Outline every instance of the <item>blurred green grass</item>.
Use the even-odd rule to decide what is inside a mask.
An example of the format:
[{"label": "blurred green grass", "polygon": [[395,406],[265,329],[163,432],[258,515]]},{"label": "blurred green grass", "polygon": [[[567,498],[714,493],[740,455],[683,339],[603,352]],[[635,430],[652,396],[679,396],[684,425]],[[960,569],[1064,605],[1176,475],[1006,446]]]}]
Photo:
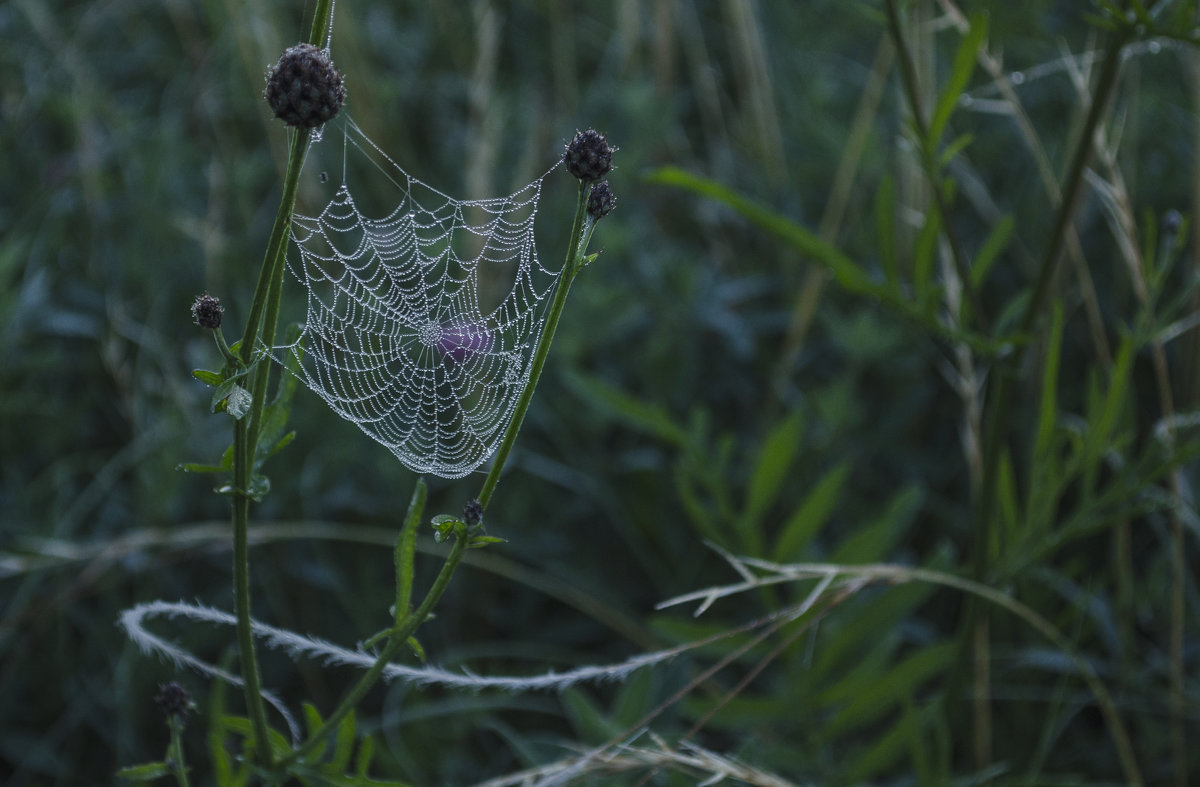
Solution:
[{"label": "blurred green grass", "polygon": [[[946,345],[892,311],[828,285],[811,291],[811,263],[721,205],[643,179],[667,164],[709,177],[815,229],[839,183],[838,165],[885,33],[877,3],[476,3],[339,5],[332,52],[348,81],[350,114],[396,161],[441,191],[472,198],[506,193],[546,170],[575,129],[596,126],[621,148],[612,181],[620,206],[596,232],[605,254],[580,279],[488,525],[510,543],[459,575],[422,641],[437,662],[493,672],[598,663],[747,621],[808,591],[786,587],[729,602],[700,621],[652,609],[663,598],[736,578],[702,540],[734,521],[771,440],[790,440],[778,496],[743,525],[747,541],[723,544],[735,551],[774,541],[824,478],[838,485],[802,550],[779,559],[884,559],[966,569],[973,529],[959,398]],[[206,682],[137,653],[114,624],[118,612],[139,601],[191,599],[230,608],[229,545],[219,536],[226,507],[207,479],[174,472],[176,463],[217,458],[229,437],[189,370],[212,365],[213,348],[187,318],[192,297],[206,289],[225,300],[231,325],[243,319],[278,197],[286,136],[260,100],[264,68],[308,29],[302,7],[283,3],[12,2],[0,7],[0,342],[0,750],[0,772],[10,784],[105,784],[118,766],[161,756],[167,733],[151,702],[156,684],[177,677],[205,703]],[[798,781],[910,783],[941,771],[973,774],[966,696],[952,697],[946,718],[931,701],[962,599],[941,590],[907,588],[866,592],[832,612],[708,725],[700,742]],[[272,624],[350,645],[386,621],[392,578],[383,528],[396,528],[415,479],[386,452],[303,394],[292,417],[300,437],[272,466],[273,493],[254,515],[281,528],[253,551],[256,616]],[[1169,778],[1169,518],[1162,510],[1131,513],[1126,554],[1113,556],[1115,525],[1045,552],[1004,582],[1070,636],[1108,682],[1128,720],[1150,782]],[[561,757],[567,743],[597,744],[681,687],[701,666],[687,658],[626,688],[586,687],[569,696],[467,696],[393,686],[372,699],[363,728],[380,730],[380,772],[418,784],[464,784]],[[1119,780],[1106,733],[1090,700],[1057,653],[1018,622],[992,619],[995,762],[1013,784],[1024,778],[1096,783]],[[1170,41],[1129,58],[1118,95],[1120,163],[1137,217],[1194,211],[1196,54]],[[1001,215],[1013,215],[1020,232],[984,293],[995,312],[1028,281],[1053,215],[1010,116],[986,111],[996,92],[979,72],[951,125],[975,139],[950,170],[964,196],[954,229],[975,249]],[[1055,173],[1063,173],[1081,113],[1060,51],[1091,52],[1097,38],[1078,3],[988,3],[991,48],[1029,78],[1018,91]],[[898,186],[896,249],[904,262],[914,247],[912,206],[922,205],[897,77],[890,70],[838,223],[826,238],[864,265],[879,257],[874,200],[889,179]],[[1109,343],[1136,320],[1137,296],[1094,196],[1076,218]],[[1062,410],[1083,419],[1091,386],[1107,378],[1074,281],[1061,290],[1068,316],[1060,377]],[[266,656],[267,686],[330,708],[348,675]],[[1141,445],[1160,415],[1149,350],[1139,350],[1121,420]],[[573,184],[549,182],[538,218],[543,262],[561,259]],[[655,723],[656,732],[680,735],[737,681],[722,674]],[[1179,412],[1193,411],[1200,385],[1190,333],[1167,346]],[[942,79],[959,38],[945,26],[924,32],[923,66]],[[229,631],[185,628],[170,634],[213,660],[231,652]],[[1037,419],[1039,364],[1030,362],[1012,424],[1018,435]],[[854,720],[846,709],[863,689],[903,695],[878,716]],[[458,511],[476,486],[434,479],[432,510]],[[1187,675],[1196,669],[1197,586],[1186,577]],[[902,746],[871,773],[866,756],[890,735],[928,738]],[[802,292],[818,293],[802,342],[790,330]],[[888,689],[888,675],[918,655],[930,672]],[[1195,681],[1188,680],[1184,718],[1195,734]],[[1193,282],[1190,257],[1176,268],[1179,290]],[[914,15],[944,19],[936,3],[916,2]],[[1183,509],[1192,557],[1197,521],[1189,504]],[[1119,560],[1133,567],[1133,585],[1120,585]],[[188,748],[203,763],[200,723]]]}]

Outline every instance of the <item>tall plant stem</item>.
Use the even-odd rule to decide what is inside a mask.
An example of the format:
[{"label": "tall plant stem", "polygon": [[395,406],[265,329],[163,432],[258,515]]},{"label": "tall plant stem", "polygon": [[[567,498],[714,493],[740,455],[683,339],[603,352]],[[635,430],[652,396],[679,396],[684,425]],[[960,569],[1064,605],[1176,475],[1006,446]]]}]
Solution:
[{"label": "tall plant stem", "polygon": [[[1019,323],[1019,333],[1028,336],[1045,310],[1050,290],[1083,187],[1086,168],[1093,153],[1096,131],[1116,89],[1122,50],[1134,34],[1131,27],[1122,27],[1114,32],[1108,44],[1086,117],[1077,139],[1062,190],[1062,196],[1031,294]],[[1000,463],[1007,440],[1015,377],[1028,345],[997,364],[990,377],[983,440],[983,480],[974,510],[975,531],[972,538],[972,577],[977,583],[986,584],[989,580],[996,514],[997,483],[1000,476]],[[959,686],[964,677],[966,658],[980,643],[981,611],[973,598],[967,603],[960,632],[960,656],[946,685],[945,702],[959,695]]]},{"label": "tall plant stem", "polygon": [[[254,731],[256,759],[269,767],[273,759],[264,704],[261,695],[261,680],[252,630],[248,536],[251,497],[255,460],[269,373],[269,368],[261,367],[254,371],[252,381],[252,404],[249,412],[236,421],[234,433],[233,482],[232,487],[233,563],[236,627],[246,708]],[[301,171],[312,131],[305,129],[293,133],[280,204],[267,246],[238,354],[241,363],[248,367],[254,363],[257,343],[273,344],[281,293],[283,264]],[[314,44],[324,39],[330,23],[331,0],[318,0],[310,37]]]},{"label": "tall plant stem", "polygon": [[922,107],[920,87],[916,69],[902,30],[895,0],[888,0],[886,7],[889,28],[896,53],[910,114],[917,137],[917,147],[924,176],[928,180],[935,207],[941,219],[942,232],[951,250],[951,257],[961,283],[962,290],[975,314],[978,323],[985,333],[989,331],[988,320],[971,275],[966,258],[966,254],[952,226],[951,219],[940,172],[935,158],[938,139],[934,139]]},{"label": "tall plant stem", "polygon": [[486,509],[495,490],[507,459],[531,402],[546,360],[556,330],[564,308],[569,290],[575,276],[582,267],[582,261],[586,246],[583,234],[587,201],[591,184],[580,182],[577,206],[565,262],[532,362],[528,381],[519,398],[511,421],[478,496],[479,503]]},{"label": "tall plant stem", "polygon": [[469,537],[465,535],[456,536],[453,546],[433,584],[418,608],[406,618],[404,624],[391,633],[384,648],[371,668],[361,676],[343,698],[339,705],[308,738],[303,744],[281,759],[280,765],[287,765],[311,753],[363,699],[368,691],[379,679],[390,662],[407,643],[408,639],[427,618],[443,594],[468,545]]}]

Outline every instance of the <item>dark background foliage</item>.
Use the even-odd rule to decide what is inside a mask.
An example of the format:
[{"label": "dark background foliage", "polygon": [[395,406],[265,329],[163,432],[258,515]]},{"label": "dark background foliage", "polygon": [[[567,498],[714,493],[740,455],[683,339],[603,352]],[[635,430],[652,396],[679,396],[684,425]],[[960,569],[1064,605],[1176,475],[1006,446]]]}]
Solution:
[{"label": "dark background foliage", "polygon": [[[611,181],[620,203],[595,234],[603,255],[578,280],[532,409],[489,515],[489,532],[509,539],[463,568],[420,639],[434,662],[496,674],[608,662],[744,623],[805,596],[809,587],[785,586],[728,599],[703,618],[653,606],[669,596],[738,579],[706,540],[736,553],[779,560],[894,561],[967,572],[976,527],[955,345],[877,301],[829,284],[812,261],[722,204],[646,179],[664,165],[707,176],[823,235],[868,271],[879,270],[881,242],[911,268],[927,196],[915,167],[900,80],[886,60],[879,104],[860,110],[887,36],[879,3],[672,2],[339,3],[332,52],[347,81],[349,114],[400,165],[447,193],[473,198],[509,193],[547,169],[576,129],[596,126],[621,148]],[[214,687],[136,650],[114,624],[121,609],[157,598],[231,607],[227,500],[212,493],[212,478],[176,472],[179,462],[217,460],[231,432],[189,370],[216,365],[213,343],[189,322],[188,305],[204,290],[223,298],[230,337],[239,334],[278,200],[287,137],[261,100],[264,69],[306,32],[311,11],[293,3],[11,2],[0,7],[0,343],[0,778],[8,784],[106,784],[119,766],[161,756],[167,732],[152,702],[157,684],[178,678],[205,709]],[[696,741],[796,781],[906,783],[948,774],[1108,783],[1122,778],[1103,721],[1066,655],[1011,616],[992,620],[992,753],[981,761],[969,734],[969,683],[941,702],[949,677],[971,657],[954,646],[964,596],[923,586],[863,590],[786,649],[745,690],[732,690],[765,649],[692,691],[651,725],[666,738],[682,734],[733,691]],[[252,554],[256,618],[350,646],[387,623],[392,590],[390,543],[416,479],[391,456],[302,390],[292,416],[299,438],[269,466],[273,492],[254,512],[260,535]],[[1170,517],[1139,495],[1167,486],[1161,473],[1127,478],[1128,499],[1081,536],[1066,528],[1082,491],[1065,491],[1045,531],[1009,551],[995,581],[1052,622],[1110,685],[1150,782],[1178,773],[1170,746]],[[364,707],[359,729],[377,736],[376,772],[416,784],[463,784],[549,761],[627,729],[723,651],[680,659],[620,685],[520,696],[381,688]],[[981,293],[993,320],[1030,284],[1055,215],[1032,159],[986,72],[976,72],[951,126],[974,139],[946,171],[958,186],[954,231],[974,251],[1005,215],[1019,228]],[[1143,243],[1167,211],[1194,205],[1197,62],[1187,45],[1153,38],[1131,48],[1108,127]],[[1089,22],[1087,3],[987,2],[990,51],[1002,55],[1053,171],[1061,179],[1083,114],[1063,53],[1095,53],[1106,35]],[[1064,273],[1055,297],[1067,314],[1056,409],[1086,426],[1112,369],[1097,344],[1117,345],[1142,312],[1096,190],[1087,192],[1075,225],[1097,294],[1100,343],[1077,280]],[[1135,465],[1162,413],[1148,341],[1138,345],[1114,450]],[[265,655],[266,683],[291,701],[332,708],[351,673]],[[941,2],[906,3],[919,28],[917,54],[935,96],[960,41]],[[1016,495],[1027,493],[1044,349],[1022,365],[1011,427]],[[561,171],[550,177],[538,218],[541,259],[557,266],[569,228],[574,183]],[[1191,333],[1166,345],[1178,411],[1193,411],[1200,384]],[[1195,733],[1198,600],[1191,566],[1185,580],[1186,731]],[[233,653],[231,630],[162,622],[168,637],[215,661]],[[1161,324],[1186,318],[1192,259],[1185,254],[1162,298]],[[431,483],[431,513],[460,511],[483,476]],[[895,238],[881,239],[874,210],[879,192],[897,192]],[[763,466],[779,466],[780,486],[757,510],[747,502]],[[849,177],[837,169],[862,110],[868,137]],[[812,533],[778,549],[777,538],[807,504]],[[204,713],[187,740],[193,763],[205,774]],[[431,539],[420,559],[418,583],[437,570]],[[1194,556],[1195,514],[1183,504],[1188,556]],[[824,225],[837,189],[845,189],[841,219]],[[1184,503],[1196,469],[1181,464]]]}]

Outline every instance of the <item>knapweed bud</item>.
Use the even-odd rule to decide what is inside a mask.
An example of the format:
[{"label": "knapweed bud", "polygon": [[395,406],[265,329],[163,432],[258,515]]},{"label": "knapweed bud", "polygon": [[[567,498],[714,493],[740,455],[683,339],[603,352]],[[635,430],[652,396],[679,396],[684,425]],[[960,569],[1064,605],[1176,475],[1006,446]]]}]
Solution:
[{"label": "knapweed bud", "polygon": [[564,158],[568,171],[579,180],[586,182],[598,181],[612,169],[612,157],[615,149],[608,144],[604,135],[592,129],[578,132],[566,147]]},{"label": "knapweed bud", "polygon": [[612,211],[616,203],[615,198],[607,181],[602,181],[593,186],[589,195],[587,206],[588,215],[595,221],[599,220]]},{"label": "knapweed bud", "polygon": [[473,499],[465,505],[463,512],[463,521],[469,527],[474,527],[482,523],[484,510],[482,505],[479,500]]},{"label": "knapweed bud", "polygon": [[277,118],[289,125],[301,128],[314,128],[335,117],[344,103],[346,95],[342,77],[333,64],[327,51],[308,43],[301,43],[287,49],[276,64],[268,70],[264,96]]},{"label": "knapweed bud", "polygon": [[224,308],[217,298],[206,293],[197,297],[191,307],[193,322],[200,327],[214,330],[220,327]]},{"label": "knapweed bud", "polygon": [[160,685],[154,701],[168,718],[175,717],[184,718],[192,711],[193,705],[189,692],[176,682],[171,682]]}]

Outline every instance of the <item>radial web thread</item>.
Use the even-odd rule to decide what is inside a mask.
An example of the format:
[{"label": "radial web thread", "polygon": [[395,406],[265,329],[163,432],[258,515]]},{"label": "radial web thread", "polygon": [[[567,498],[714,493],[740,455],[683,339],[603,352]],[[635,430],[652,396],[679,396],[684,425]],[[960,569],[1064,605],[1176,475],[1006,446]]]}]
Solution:
[{"label": "radial web thread", "polygon": [[[306,313],[302,335],[295,343],[275,348],[275,354],[339,415],[388,448],[411,470],[451,478],[463,477],[480,466],[498,448],[529,375],[531,357],[541,333],[545,307],[558,275],[540,264],[534,242],[534,220],[545,174],[507,197],[458,201],[410,176],[371,142],[352,120],[346,120],[340,184],[321,171],[321,185],[334,193],[316,216],[295,215],[291,229],[296,253],[289,255],[288,267],[305,292]],[[382,182],[386,201],[378,211],[360,204],[351,193],[351,173]],[[311,154],[305,177],[314,181]],[[313,149],[337,144],[328,138]]]}]

